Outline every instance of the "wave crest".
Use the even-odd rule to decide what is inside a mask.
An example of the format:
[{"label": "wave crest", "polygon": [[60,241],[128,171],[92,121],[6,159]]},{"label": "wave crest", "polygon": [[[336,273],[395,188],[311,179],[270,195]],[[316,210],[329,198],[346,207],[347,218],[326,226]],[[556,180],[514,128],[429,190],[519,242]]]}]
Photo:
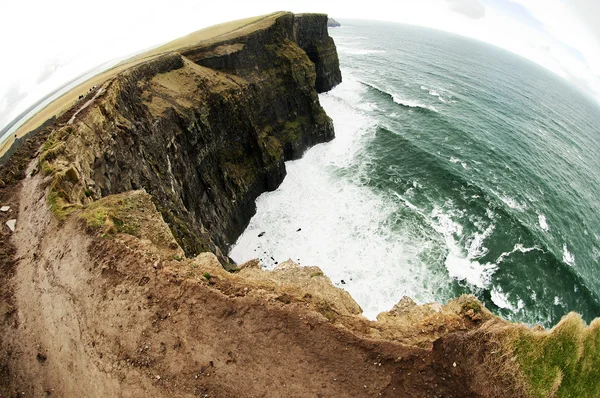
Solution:
[{"label": "wave crest", "polygon": [[413,108],[422,110],[435,112],[438,113],[439,111],[434,107],[430,105],[424,104],[416,100],[402,98],[398,95],[394,93],[390,93],[372,84],[360,81],[360,83],[372,90],[389,98],[395,103],[403,107],[408,108]]}]

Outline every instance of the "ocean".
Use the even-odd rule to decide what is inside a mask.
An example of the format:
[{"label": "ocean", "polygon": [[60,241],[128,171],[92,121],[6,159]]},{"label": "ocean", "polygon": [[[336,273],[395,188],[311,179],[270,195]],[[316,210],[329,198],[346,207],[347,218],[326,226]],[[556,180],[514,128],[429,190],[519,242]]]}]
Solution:
[{"label": "ocean", "polygon": [[474,294],[493,312],[510,320],[551,327],[570,311],[579,312],[587,322],[600,315],[600,106],[568,83],[539,66],[503,50],[473,40],[423,28],[381,22],[345,21],[342,27],[329,30],[337,45],[344,82],[328,93],[320,95],[320,102],[335,124],[336,139],[309,149],[300,160],[286,162],[288,174],[279,189],[259,196],[256,215],[228,254],[238,263],[257,257],[268,270],[289,258],[303,265],[318,265],[335,285],[348,291],[371,320],[407,295],[419,303],[445,302],[464,293]]}]

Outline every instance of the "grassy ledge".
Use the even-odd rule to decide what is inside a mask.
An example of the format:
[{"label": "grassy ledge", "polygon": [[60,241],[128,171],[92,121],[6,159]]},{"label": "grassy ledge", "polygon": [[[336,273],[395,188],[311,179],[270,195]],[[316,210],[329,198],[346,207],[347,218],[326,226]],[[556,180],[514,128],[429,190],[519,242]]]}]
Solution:
[{"label": "grassy ledge", "polygon": [[551,331],[539,331],[523,327],[513,328],[508,332],[507,343],[511,359],[516,365],[529,396],[534,397],[571,397],[575,398],[598,397],[600,393],[600,318],[596,319],[590,326],[586,327],[581,317],[575,313],[571,313],[565,317]]}]

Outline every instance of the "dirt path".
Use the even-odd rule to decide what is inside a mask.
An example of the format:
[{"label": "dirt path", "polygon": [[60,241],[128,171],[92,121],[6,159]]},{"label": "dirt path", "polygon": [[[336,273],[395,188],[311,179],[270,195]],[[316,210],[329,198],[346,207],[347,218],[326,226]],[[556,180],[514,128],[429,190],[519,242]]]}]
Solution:
[{"label": "dirt path", "polygon": [[89,100],[84,103],[73,115],[73,116],[69,119],[68,124],[72,124],[79,113],[85,109],[92,104],[97,97],[103,92],[104,86],[103,86],[98,89],[93,97]]}]

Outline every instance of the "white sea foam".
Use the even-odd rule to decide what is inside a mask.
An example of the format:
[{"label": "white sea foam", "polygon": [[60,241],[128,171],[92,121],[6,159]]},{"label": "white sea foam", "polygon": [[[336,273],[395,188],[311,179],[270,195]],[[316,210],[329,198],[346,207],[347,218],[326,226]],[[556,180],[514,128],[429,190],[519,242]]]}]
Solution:
[{"label": "white sea foam", "polygon": [[596,247],[593,247],[592,252],[592,256],[594,260],[594,261],[599,262],[600,258],[600,249]]},{"label": "white sea foam", "polygon": [[465,280],[472,285],[481,288],[485,288],[489,286],[493,275],[497,269],[497,265],[490,263],[481,264],[477,261],[474,261],[465,256],[459,248],[452,247],[446,259],[445,264],[450,276],[458,280]]},{"label": "white sea foam", "polygon": [[345,52],[349,54],[356,55],[365,55],[381,53],[385,53],[387,51],[381,50],[359,49],[345,49]]},{"label": "white sea foam", "polygon": [[500,199],[508,206],[512,209],[518,210],[519,211],[523,211],[527,209],[527,205],[523,203],[520,203],[515,199],[511,197],[507,196],[501,196]]},{"label": "white sea foam", "polygon": [[409,99],[403,98],[396,94],[392,93],[392,98],[394,102],[400,105],[413,108],[422,108],[431,110],[435,112],[439,111],[434,107],[430,105],[424,104],[416,100]]},{"label": "white sea foam", "polygon": [[398,194],[394,192],[397,197],[410,209],[420,214],[422,214],[422,212],[420,209],[405,198]]},{"label": "white sea foam", "polygon": [[549,229],[546,218],[544,214],[538,214],[538,220],[540,228],[544,231],[548,231]]},{"label": "white sea foam", "polygon": [[468,169],[468,166],[466,162],[458,158],[452,157],[449,159],[451,160],[449,161],[455,164],[456,164],[460,163],[461,165],[464,169]]},{"label": "white sea foam", "polygon": [[568,247],[566,243],[564,243],[563,246],[563,262],[571,266],[574,266],[575,264],[575,259],[574,255],[570,252],[569,253]]},{"label": "white sea foam", "polygon": [[562,299],[561,301],[560,297],[556,296],[554,298],[554,305],[562,306],[563,304]]},{"label": "white sea foam", "polygon": [[495,224],[490,224],[484,231],[480,232],[476,232],[471,238],[467,239],[467,251],[472,258],[480,258],[487,254],[488,250],[484,245],[484,241],[492,234],[495,229]]},{"label": "white sea foam", "polygon": [[493,231],[494,227],[492,226],[481,234],[472,238],[471,244],[467,246],[466,254],[458,242],[463,236],[463,227],[457,222],[453,220],[453,216],[458,216],[461,214],[455,214],[451,211],[444,211],[439,207],[435,207],[431,213],[432,227],[443,236],[446,246],[449,250],[445,262],[445,266],[450,276],[459,280],[465,280],[470,284],[479,288],[485,288],[489,286],[493,275],[497,268],[497,264],[487,263],[483,264],[476,260],[482,255],[480,254],[487,252],[483,245],[483,241]]},{"label": "white sea foam", "polygon": [[494,286],[491,291],[491,299],[498,307],[511,310],[513,312],[517,312],[524,308],[525,306],[524,302],[519,298],[515,304],[510,298],[508,294],[503,291],[499,286]]},{"label": "white sea foam", "polygon": [[[376,85],[377,84],[363,82],[362,84],[366,85],[380,92],[388,95],[392,97],[393,102],[406,107],[413,108],[417,108],[428,109],[438,113],[438,110],[434,107],[416,100],[404,98],[398,94],[382,88]],[[406,83],[405,86],[409,86]]]},{"label": "white sea foam", "polygon": [[336,285],[347,290],[363,309],[366,317],[373,318],[381,311],[388,310],[404,295],[412,296],[417,302],[435,301],[445,285],[450,292],[450,285],[446,274],[421,261],[422,253],[438,248],[441,242],[428,237],[424,238],[410,229],[392,232],[386,225],[392,214],[398,210],[400,199],[409,210],[420,210],[407,199],[385,197],[343,175],[349,167],[360,167],[369,162],[360,152],[366,143],[375,133],[375,121],[360,109],[361,95],[365,87],[345,73],[343,83],[320,98],[322,105],[335,122],[336,139],[326,144],[318,145],[307,151],[302,159],[286,163],[287,176],[278,189],[260,196],[257,200],[257,213],[231,250],[229,254],[238,264],[253,258],[259,258],[268,269],[289,258],[303,265],[318,265]]},{"label": "white sea foam", "polygon": [[497,192],[493,191],[492,191],[500,200],[510,208],[521,212],[525,211],[528,207],[526,203],[522,202],[520,202],[516,199],[512,197],[505,194],[501,194]]},{"label": "white sea foam", "polygon": [[[436,91],[430,89],[429,94],[438,98],[438,100],[444,103],[448,103],[449,101],[442,96],[441,94]],[[453,102],[457,102],[455,101],[450,101]]]},{"label": "white sea foam", "polygon": [[527,253],[534,250],[541,250],[538,246],[530,247],[531,248],[526,248],[521,244],[515,244],[513,250],[509,252],[505,252],[500,255],[497,259],[495,263],[500,264],[507,257],[516,252]]},{"label": "white sea foam", "polygon": [[[420,86],[420,89],[428,92],[428,94],[438,98],[438,100],[444,103],[448,103],[449,102],[446,98],[444,98],[442,94],[435,89],[431,89],[425,86]],[[449,98],[452,98],[452,95],[449,95]],[[457,102],[455,101],[449,101],[451,102]]]}]

